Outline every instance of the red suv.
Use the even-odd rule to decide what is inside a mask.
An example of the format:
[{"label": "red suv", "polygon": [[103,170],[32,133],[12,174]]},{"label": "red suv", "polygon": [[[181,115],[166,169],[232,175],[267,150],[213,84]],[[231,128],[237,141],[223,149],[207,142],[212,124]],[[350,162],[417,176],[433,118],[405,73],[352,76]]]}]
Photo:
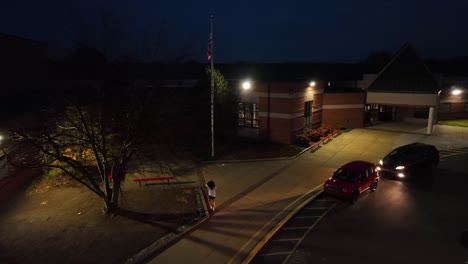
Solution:
[{"label": "red suv", "polygon": [[379,175],[377,170],[375,164],[364,161],[353,161],[344,165],[334,172],[333,176],[326,181],[324,185],[324,192],[335,195],[351,198],[352,203],[356,201],[360,194],[369,189],[373,192],[377,189],[379,179]]}]

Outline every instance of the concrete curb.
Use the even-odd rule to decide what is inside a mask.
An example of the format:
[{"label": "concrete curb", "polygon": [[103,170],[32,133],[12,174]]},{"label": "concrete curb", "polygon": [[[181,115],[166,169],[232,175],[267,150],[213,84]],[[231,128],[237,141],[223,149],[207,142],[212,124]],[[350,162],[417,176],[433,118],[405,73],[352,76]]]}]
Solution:
[{"label": "concrete curb", "polygon": [[[290,160],[295,159],[306,152],[316,147],[311,145],[292,157],[283,157],[273,158],[253,159],[233,160],[221,160],[205,161],[201,161],[202,164],[206,164],[225,163],[235,163],[256,162],[269,161]],[[319,145],[322,144],[327,144],[330,139],[335,138],[343,133],[345,131],[339,131],[337,134],[332,137],[328,139],[324,140],[323,139],[317,142]]]},{"label": "concrete curb", "polygon": [[[241,263],[246,264],[250,263],[253,259],[264,246],[282,227],[295,215],[303,208],[308,204],[314,200],[321,194],[323,193],[323,190],[321,190],[307,199],[298,206],[296,207],[285,217],[268,232],[263,238],[254,248],[248,255]],[[311,190],[311,192],[321,187],[323,185],[320,185]]]}]

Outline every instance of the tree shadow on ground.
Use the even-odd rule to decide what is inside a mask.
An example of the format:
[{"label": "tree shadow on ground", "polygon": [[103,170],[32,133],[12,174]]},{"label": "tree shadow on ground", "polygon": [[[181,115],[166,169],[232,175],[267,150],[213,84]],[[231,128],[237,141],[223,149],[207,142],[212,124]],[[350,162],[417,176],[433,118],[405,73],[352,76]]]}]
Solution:
[{"label": "tree shadow on ground", "polygon": [[199,216],[199,212],[192,212],[183,214],[181,213],[177,214],[173,213],[167,214],[153,214],[133,211],[128,209],[123,208],[119,208],[118,212],[118,216],[124,217],[130,219],[156,227],[162,228],[168,231],[174,231],[182,225],[190,224]]}]

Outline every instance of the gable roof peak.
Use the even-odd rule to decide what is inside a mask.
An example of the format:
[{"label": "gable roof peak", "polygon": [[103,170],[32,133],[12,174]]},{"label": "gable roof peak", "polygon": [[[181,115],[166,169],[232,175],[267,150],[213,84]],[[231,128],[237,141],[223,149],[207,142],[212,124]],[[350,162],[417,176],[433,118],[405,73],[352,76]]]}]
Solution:
[{"label": "gable roof peak", "polygon": [[415,48],[407,41],[377,75],[374,81],[368,87],[368,91],[381,91],[405,93],[409,92],[412,93],[417,92],[430,93],[434,93],[439,90],[437,82],[431,72],[417,53]]}]

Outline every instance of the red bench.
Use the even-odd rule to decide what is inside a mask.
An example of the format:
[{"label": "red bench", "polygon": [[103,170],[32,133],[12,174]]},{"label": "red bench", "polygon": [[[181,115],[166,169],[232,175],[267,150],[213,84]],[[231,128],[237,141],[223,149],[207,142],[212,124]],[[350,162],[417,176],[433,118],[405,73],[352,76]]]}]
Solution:
[{"label": "red bench", "polygon": [[147,182],[154,181],[166,181],[169,185],[170,181],[170,180],[174,180],[176,178],[172,176],[166,176],[168,177],[164,177],[148,178],[141,178],[133,179],[133,182],[138,182],[141,187],[141,185],[142,182],[146,184],[144,185],[147,185]]},{"label": "red bench", "polygon": [[324,144],[328,142],[332,137],[336,137],[340,132],[340,130],[335,130],[328,135],[322,138],[321,140]]},{"label": "red bench", "polygon": [[319,147],[321,143],[325,144],[332,138],[336,137],[341,131],[338,129],[336,130],[335,130],[326,136],[321,138],[319,141],[315,142],[311,142],[309,143],[310,149],[311,151],[315,151]]}]

